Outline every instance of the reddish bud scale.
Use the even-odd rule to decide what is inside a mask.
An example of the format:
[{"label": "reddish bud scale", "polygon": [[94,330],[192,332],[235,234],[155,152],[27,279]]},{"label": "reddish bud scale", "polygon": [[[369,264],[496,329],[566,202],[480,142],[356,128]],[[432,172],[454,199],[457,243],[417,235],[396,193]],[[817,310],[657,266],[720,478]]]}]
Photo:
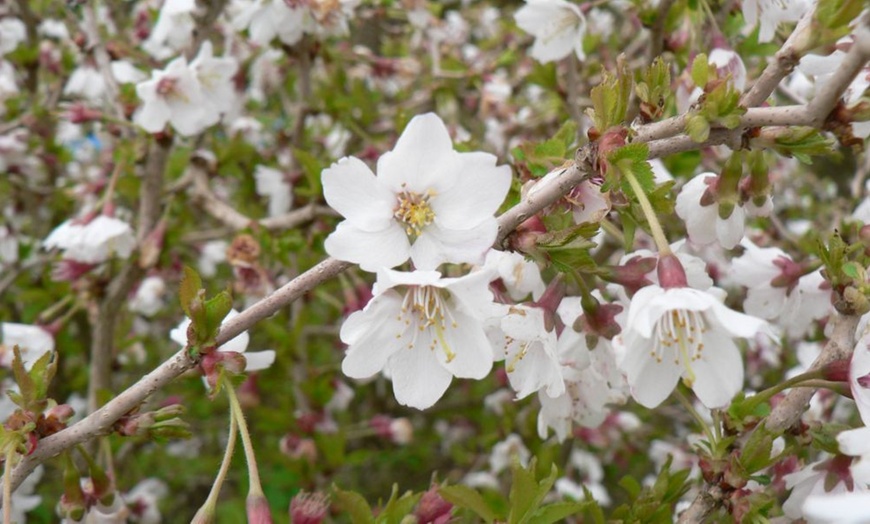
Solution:
[{"label": "reddish bud scale", "polygon": [[645,276],[657,267],[657,260],[652,257],[644,257],[636,256],[626,261],[623,265],[612,268],[612,274],[608,276],[609,280],[626,288],[626,292],[631,296],[641,288],[653,283]]},{"label": "reddish bud scale", "polygon": [[321,493],[307,493],[303,491],[294,496],[290,504],[289,511],[292,524],[320,524],[325,519],[328,508],[328,501],[326,496]]},{"label": "reddish bud scale", "polygon": [[824,379],[829,381],[844,382],[849,382],[850,359],[840,359],[826,364],[823,369]]},{"label": "reddish bud scale", "polygon": [[603,173],[609,170],[609,164],[607,159],[612,153],[625,145],[628,132],[626,128],[620,127],[610,129],[603,134],[598,141],[598,160],[599,172]]},{"label": "reddish bud scale", "polygon": [[438,485],[432,485],[422,496],[414,513],[419,524],[439,524],[446,523],[450,518],[453,505],[442,498],[438,492]]},{"label": "reddish bud scale", "polygon": [[658,262],[657,267],[657,272],[660,284],[662,288],[667,289],[684,287],[688,287],[685,271],[679,259],[673,254],[669,254],[661,257]]}]

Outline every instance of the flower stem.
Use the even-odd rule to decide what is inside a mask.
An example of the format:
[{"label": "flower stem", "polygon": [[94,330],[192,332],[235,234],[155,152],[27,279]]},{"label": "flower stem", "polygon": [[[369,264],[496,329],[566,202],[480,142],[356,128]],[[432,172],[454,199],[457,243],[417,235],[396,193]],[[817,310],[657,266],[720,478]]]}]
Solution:
[{"label": "flower stem", "polygon": [[828,381],[821,380],[824,376],[824,371],[820,369],[803,373],[760,392],[746,400],[743,406],[745,410],[750,411],[755,407],[763,402],[769,401],[772,397],[786,389],[794,387],[820,387],[822,383],[828,383]]},{"label": "flower stem", "polygon": [[226,389],[229,399],[232,411],[236,420],[241,438],[247,462],[250,486],[250,492],[259,495],[263,495],[262,487],[260,482],[257,463],[243,411],[233,387],[227,384]]},{"label": "flower stem", "polygon": [[661,256],[673,254],[669,244],[655,212],[643,189],[632,172],[626,169],[621,171],[625,178],[629,183],[636,196],[650,228],[651,233]]},{"label": "flower stem", "polygon": [[14,448],[10,447],[5,454],[5,458],[3,482],[3,524],[11,524],[12,510],[12,479],[13,461],[15,454]]},{"label": "flower stem", "polygon": [[229,434],[224,456],[217,476],[208,496],[206,501],[194,517],[194,521],[197,521],[197,517],[205,517],[213,512],[223,483],[228,472],[231,463],[236,441],[237,433],[237,425],[235,413],[231,408],[230,417]]}]

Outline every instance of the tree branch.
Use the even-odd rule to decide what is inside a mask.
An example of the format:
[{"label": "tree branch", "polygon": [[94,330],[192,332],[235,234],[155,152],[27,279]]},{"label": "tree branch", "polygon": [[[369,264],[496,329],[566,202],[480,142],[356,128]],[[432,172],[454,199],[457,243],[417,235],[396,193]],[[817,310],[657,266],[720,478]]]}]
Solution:
[{"label": "tree branch", "polygon": [[251,227],[257,226],[270,230],[290,229],[310,221],[319,216],[338,216],[336,212],[327,206],[311,204],[278,216],[261,219],[253,219],[241,213],[234,208],[217,197],[211,190],[208,184],[208,176],[204,169],[193,161],[182,178],[191,177],[193,182],[191,190],[194,202],[200,206],[203,210],[214,218],[233,230],[241,230]]}]

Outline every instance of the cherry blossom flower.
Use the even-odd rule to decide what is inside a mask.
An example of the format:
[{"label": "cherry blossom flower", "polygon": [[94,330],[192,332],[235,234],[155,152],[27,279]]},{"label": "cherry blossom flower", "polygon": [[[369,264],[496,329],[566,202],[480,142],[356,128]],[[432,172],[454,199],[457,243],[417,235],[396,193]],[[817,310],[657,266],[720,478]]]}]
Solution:
[{"label": "cherry blossom flower", "polygon": [[27,370],[32,364],[46,353],[54,350],[55,346],[54,336],[40,326],[16,323],[2,322],[0,326],[0,366],[10,368],[14,357],[13,348],[17,344],[21,354],[22,362]]},{"label": "cherry blossom flower", "polygon": [[224,240],[213,240],[202,245],[200,256],[197,263],[197,267],[200,273],[204,277],[213,277],[217,272],[219,265],[227,261],[227,251],[229,247],[229,243]]},{"label": "cherry blossom flower", "polygon": [[13,17],[5,17],[0,20],[0,56],[3,56],[16,49],[19,44],[27,40],[26,25],[20,20]]},{"label": "cherry blossom flower", "polygon": [[480,379],[488,374],[493,364],[492,350],[481,322],[493,311],[492,295],[487,287],[492,275],[481,270],[458,278],[443,278],[438,271],[417,271],[410,273],[382,269],[378,274],[374,297],[363,310],[351,314],[342,326],[339,337],[348,347],[341,369],[349,377],[363,379],[384,371],[391,377],[396,398],[400,404],[422,409],[432,406],[446,391],[454,377]]},{"label": "cherry blossom flower", "polygon": [[165,482],[156,478],[150,477],[140,481],[128,492],[123,495],[123,499],[130,510],[131,516],[134,522],[153,524],[159,524],[162,519],[159,507],[160,500],[166,498],[169,493],[169,488]]},{"label": "cherry blossom flower", "polygon": [[564,0],[526,0],[526,4],[514,14],[518,27],[536,37],[531,52],[532,57],[543,63],[562,59],[574,52],[578,59],[582,60],[586,57],[582,47],[587,25],[586,19],[578,6]]},{"label": "cherry blossom flower", "polygon": [[376,271],[381,267],[394,267],[410,258],[418,269],[434,269],[443,262],[480,264],[496,236],[498,226],[493,215],[504,199],[510,184],[511,174],[509,166],[496,166],[496,157],[486,153],[459,153],[455,151],[445,125],[437,115],[430,113],[411,119],[393,150],[381,156],[377,165],[377,176],[360,160],[354,157],[343,158],[322,173],[324,195],[328,203],[346,218],[326,240],[325,250],[335,258],[356,263],[364,270]]},{"label": "cherry blossom flower", "polygon": [[540,270],[535,262],[528,260],[520,253],[491,249],[486,256],[484,268],[492,271],[500,277],[511,299],[515,301],[523,300],[531,294],[534,300],[538,300],[545,291],[546,286],[541,277]]},{"label": "cherry blossom flower", "polygon": [[709,186],[717,179],[714,173],[707,172],[696,176],[683,186],[676,200],[676,214],[685,221],[689,239],[694,243],[701,245],[706,245],[718,243],[725,249],[731,249],[737,245],[744,236],[745,221],[747,214],[754,216],[764,216],[770,213],[770,206],[745,208],[742,203],[737,203],[734,207],[730,216],[723,218],[719,215],[719,207],[714,199],[709,203],[705,201]]},{"label": "cherry blossom flower", "polygon": [[[824,84],[840,67],[847,53],[840,48],[825,56],[811,54],[805,55],[798,64],[799,72],[813,77],[814,83],[806,80],[811,86],[803,86],[806,92],[813,92],[816,86]],[[870,68],[866,67],[858,73],[843,94],[843,99],[847,109],[860,102],[865,92],[870,86]],[[863,138],[870,136],[870,122],[864,121],[858,121],[851,124],[854,135]],[[847,47],[855,44],[853,36],[847,36],[838,41],[838,47]]]},{"label": "cherry blossom flower", "polygon": [[850,388],[860,414],[861,418],[866,425],[870,426],[870,330],[866,330],[857,343],[852,354],[849,373],[850,381]]},{"label": "cherry blossom flower", "polygon": [[207,106],[201,85],[194,70],[187,63],[183,56],[170,61],[165,70],[153,70],[150,79],[136,85],[136,91],[143,104],[134,116],[134,122],[150,133],[161,132],[169,122],[178,133],[187,136],[197,134],[209,126],[208,121],[217,122],[218,115],[208,114]]},{"label": "cherry blossom flower", "polygon": [[747,287],[747,297],[744,303],[744,311],[748,314],[768,320],[777,319],[786,332],[795,336],[803,336],[812,326],[812,321],[823,318],[831,312],[831,291],[822,287],[825,281],[819,270],[804,275],[801,267],[779,248],[760,248],[746,238],[740,243],[746,250],[743,255],[732,261],[732,279],[736,283]]},{"label": "cherry blossom flower", "polygon": [[99,264],[114,256],[127,259],[136,246],[136,240],[132,229],[129,224],[121,220],[101,214],[90,220],[67,220],[52,231],[44,241],[44,247],[48,249],[57,248],[61,250],[64,259],[86,264]]},{"label": "cherry blossom flower", "polygon": [[693,390],[703,404],[710,409],[724,407],[743,386],[743,368],[740,352],[732,339],[752,337],[766,326],[763,320],[728,309],[713,293],[682,287],[663,288],[652,284],[641,289],[632,298],[623,335],[626,353],[621,366],[626,373],[632,396],[642,405],[651,408],[656,407],[669,396],[680,378]]},{"label": "cherry blossom flower", "polygon": [[284,44],[292,46],[299,42],[305,33],[322,37],[345,35],[348,31],[348,21],[360,0],[345,0],[308,2],[288,0],[235,0],[231,6],[233,27],[237,30],[248,30],[251,41],[259,45],[266,46],[276,37]]},{"label": "cherry blossom flower", "polygon": [[190,64],[190,68],[194,71],[199,82],[204,102],[206,118],[200,124],[207,127],[218,122],[220,116],[232,110],[237,100],[233,79],[238,69],[238,64],[235,58],[226,56],[222,57],[214,57],[212,43],[206,40],[202,45],[197,55]]},{"label": "cherry blossom flower", "polygon": [[591,494],[593,499],[603,506],[611,505],[611,499],[603,483],[604,477],[604,471],[599,457],[589,452],[578,449],[573,449],[569,460],[572,467],[572,475],[580,477],[581,482],[579,483],[568,477],[562,477],[556,480],[554,488],[561,496],[580,501],[586,500],[586,490]]},{"label": "cherry blossom flower", "polygon": [[[262,370],[271,366],[275,359],[276,354],[274,350],[267,350],[255,352],[246,352],[250,339],[249,334],[245,331],[219,347],[218,351],[232,352],[244,354],[246,361],[246,366],[245,371],[249,372]],[[170,339],[184,347],[187,345],[187,330],[191,323],[190,318],[185,318],[177,327],[171,330],[170,335]],[[236,316],[240,313],[233,308],[223,320],[222,325]]]},{"label": "cherry blossom flower", "polygon": [[797,21],[811,7],[811,2],[807,0],[745,0],[742,4],[743,15],[749,27],[754,27],[757,23],[760,27],[758,39],[759,42],[770,42],[773,38],[776,30],[781,23]]},{"label": "cherry blossom flower", "polygon": [[287,45],[295,45],[302,37],[304,12],[300,9],[292,9],[284,0],[235,0],[231,6],[235,14],[232,19],[233,27],[237,30],[248,29],[250,41],[265,47],[276,37],[283,43]]},{"label": "cherry blossom flower", "polygon": [[163,297],[167,290],[165,281],[159,276],[149,276],[141,282],[133,298],[129,303],[128,308],[132,311],[147,317],[155,315],[164,305]]},{"label": "cherry blossom flower", "polygon": [[91,101],[97,101],[105,94],[105,82],[103,76],[95,66],[84,65],[74,70],[67,81],[63,91],[64,95],[72,95],[84,97]]},{"label": "cherry blossom flower", "polygon": [[142,48],[152,56],[160,60],[165,59],[182,50],[191,42],[195,25],[193,14],[196,9],[196,0],[165,0],[160,10],[157,21],[151,31],[147,40],[142,44]]},{"label": "cherry blossom flower", "polygon": [[802,513],[807,522],[814,524],[867,524],[870,520],[870,491],[855,491],[836,494],[823,493],[808,496],[802,508]]},{"label": "cherry blossom flower", "polygon": [[500,318],[500,326],[505,338],[494,345],[496,360],[504,360],[509,381],[513,389],[517,391],[517,398],[521,399],[539,390],[544,390],[549,397],[557,397],[566,392],[557,355],[559,342],[570,343],[568,336],[558,340],[553,326],[549,331],[545,325],[545,312],[542,308],[517,305],[506,307],[506,314]]},{"label": "cherry blossom flower", "polygon": [[527,467],[531,455],[528,449],[525,445],[520,435],[511,433],[503,440],[493,445],[489,460],[490,470],[492,474],[496,475],[506,470],[517,460],[522,467]]},{"label": "cherry blossom flower", "polygon": [[255,169],[255,186],[257,194],[268,198],[269,202],[268,211],[268,216],[272,217],[286,214],[292,207],[293,196],[292,189],[283,171],[262,165],[258,165]]},{"label": "cherry blossom flower", "polygon": [[584,427],[598,427],[605,419],[609,410],[608,405],[625,403],[627,396],[627,386],[623,375],[616,362],[616,355],[611,342],[603,337],[599,337],[596,347],[589,351],[584,336],[571,328],[583,312],[580,297],[565,297],[556,311],[566,326],[560,335],[558,354],[561,375],[565,383],[565,394],[552,398],[540,391],[538,396],[541,406],[537,421],[538,434],[542,438],[547,438],[549,427],[554,430],[559,441],[563,441],[570,433],[574,422]]},{"label": "cherry blossom flower", "polygon": [[695,177],[683,186],[676,200],[676,214],[685,221],[688,235],[692,242],[702,245],[712,244],[717,242],[727,249],[733,248],[743,238],[745,223],[745,212],[741,206],[735,206],[730,216],[724,219],[719,216],[719,206],[714,202],[708,205],[701,202],[710,182],[715,179],[715,175],[711,173],[705,173]]},{"label": "cherry blossom flower", "polygon": [[862,427],[841,432],[837,437],[841,455],[818,461],[805,467],[801,470],[786,476],[786,487],[793,490],[783,505],[785,515],[794,519],[804,517],[806,504],[811,498],[837,496],[849,493],[855,494],[859,493],[870,494],[870,428]]}]

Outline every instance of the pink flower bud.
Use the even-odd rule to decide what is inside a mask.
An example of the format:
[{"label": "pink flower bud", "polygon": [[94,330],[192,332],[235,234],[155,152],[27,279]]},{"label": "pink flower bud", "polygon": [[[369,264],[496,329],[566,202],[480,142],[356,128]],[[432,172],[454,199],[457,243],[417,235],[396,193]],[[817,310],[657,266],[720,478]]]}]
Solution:
[{"label": "pink flower bud", "polygon": [[303,491],[297,494],[291,501],[289,509],[291,524],[319,524],[325,519],[328,508],[328,502],[327,497],[323,494],[318,492],[314,493],[307,493]]},{"label": "pink flower bud", "polygon": [[246,502],[246,507],[248,522],[250,524],[271,524],[273,522],[268,502],[262,494],[252,493],[248,495]]},{"label": "pink flower bud", "polygon": [[677,256],[671,253],[663,256],[658,260],[657,270],[659,281],[662,288],[666,289],[684,287],[688,287],[685,271]]},{"label": "pink flower bud", "polygon": [[452,505],[441,497],[438,492],[438,486],[433,484],[422,496],[414,513],[419,524],[440,524],[448,522],[451,515]]}]

